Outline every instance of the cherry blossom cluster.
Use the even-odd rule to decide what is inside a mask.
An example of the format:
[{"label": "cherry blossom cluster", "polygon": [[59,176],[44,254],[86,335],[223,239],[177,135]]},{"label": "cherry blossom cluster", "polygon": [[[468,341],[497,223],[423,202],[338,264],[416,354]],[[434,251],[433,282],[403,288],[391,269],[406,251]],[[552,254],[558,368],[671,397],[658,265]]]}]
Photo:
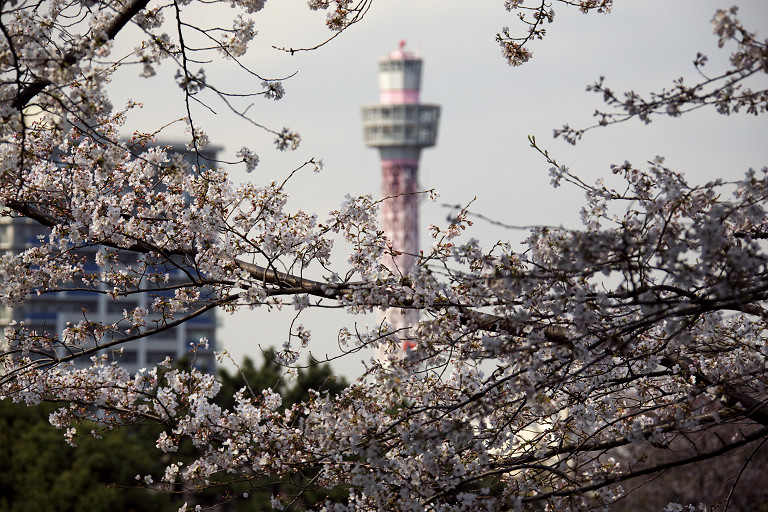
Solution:
[{"label": "cherry blossom cluster", "polygon": [[[524,35],[515,35],[511,32],[509,27],[504,27],[496,36],[496,41],[501,46],[502,55],[510,66],[519,66],[529,61],[533,54],[528,47],[532,41],[542,39],[546,34],[545,24],[549,24],[553,22],[556,11],[551,7],[552,3],[542,2],[530,2],[526,0],[505,0],[504,6],[507,11],[516,11],[519,22],[527,29]],[[579,8],[582,12],[587,13],[593,11],[600,13],[610,12],[614,0],[557,0],[561,3]]]},{"label": "cherry blossom cluster", "polygon": [[[310,260],[329,265],[330,242],[321,234],[339,230],[356,247],[350,262],[360,281],[341,294],[337,276],[316,292],[308,281],[295,283],[291,290],[338,297],[353,312],[394,305],[424,309],[428,315],[418,326],[419,348],[405,358],[372,365],[368,376],[334,400],[321,395],[281,413],[279,397],[270,391],[240,392],[234,411],[223,411],[211,401],[219,389],[210,375],[169,369],[168,365],[132,376],[99,357],[89,369],[39,367],[26,351],[5,360],[5,395],[34,404],[42,400],[65,400],[74,404],[51,417],[77,443],[71,424],[97,407],[110,413],[93,418],[115,427],[145,417],[168,424],[157,445],[169,454],[188,436],[203,454],[192,463],[170,462],[161,484],[214,485],[228,474],[289,476],[300,468],[320,470],[317,482],[323,486],[352,485],[348,504],[327,504],[333,510],[368,509],[387,501],[404,510],[418,510],[426,503],[450,502],[460,510],[525,508],[527,503],[544,502],[550,507],[590,508],[619,498],[623,482],[645,469],[622,465],[611,450],[624,446],[664,444],[677,436],[698,432],[715,422],[760,418],[763,411],[748,406],[759,399],[741,388],[765,385],[766,357],[760,302],[765,299],[766,254],[759,241],[764,235],[766,172],[752,172],[732,188],[733,199],[723,200],[725,185],[718,182],[693,187],[659,160],[643,171],[626,162],[613,168],[623,194],[602,184],[582,186],[587,196],[584,231],[541,229],[531,233],[527,250],[516,254],[503,244],[485,253],[474,239],[460,243],[467,216],[460,214],[448,229],[435,229],[435,246],[405,283],[378,264],[387,242],[375,228],[375,204],[368,198],[351,198],[321,227],[311,217],[283,212],[286,197],[278,184],[233,188],[216,173],[204,174],[204,183],[173,170],[163,195],[148,201],[154,166],[123,158],[107,173],[96,169],[92,175],[57,173],[73,209],[66,229],[54,228],[43,253],[29,252],[23,256],[46,269],[59,269],[60,280],[75,279],[84,269],[59,262],[73,255],[58,248],[95,241],[124,249],[138,238],[160,249],[191,255],[200,267],[200,279],[230,295],[234,288],[262,290],[263,299],[288,284],[288,277],[258,275],[251,266],[235,263],[243,254],[264,255],[267,261],[289,260],[298,271]],[[103,190],[111,183],[140,190],[130,207],[101,202],[90,183],[98,180]],[[66,208],[54,193],[56,180],[37,185],[41,178],[31,172],[24,181],[47,193],[37,199],[51,218],[60,218]],[[86,323],[68,328],[68,337],[82,344],[117,327]],[[83,159],[78,169],[92,168],[104,151],[72,140],[71,157]],[[357,344],[397,342],[378,327],[354,336]],[[125,294],[134,284],[116,268],[99,276]],[[151,222],[128,229],[124,224],[138,218],[164,219],[163,230],[154,230]],[[178,203],[174,193],[185,188],[207,202]],[[195,238],[170,222],[171,212],[195,227]],[[135,310],[124,313],[133,328],[141,328],[146,311]],[[87,211],[79,200],[77,182],[97,200]],[[9,334],[21,343],[42,338],[19,327]],[[280,359],[287,365],[297,360],[300,348],[287,345]],[[29,266],[30,286],[55,288]],[[197,302],[194,282],[176,300]],[[213,214],[215,204],[228,204],[226,224]],[[580,183],[567,169],[554,163],[565,181]],[[163,162],[162,151],[150,150],[144,159]],[[305,346],[310,340],[301,327],[296,334]],[[624,201],[631,205],[620,216],[615,205]],[[104,255],[105,263],[120,256],[114,252]],[[226,236],[200,237],[209,230]],[[733,445],[753,439],[748,432]],[[275,496],[277,505],[290,497]]]},{"label": "cherry blossom cluster", "polygon": [[370,8],[371,0],[309,0],[308,4],[311,10],[328,10],[326,22],[327,27],[334,31],[340,31],[359,20],[366,11]]},{"label": "cherry blossom cluster", "polygon": [[727,115],[743,112],[754,115],[762,114],[768,111],[768,91],[764,83],[765,73],[768,73],[768,39],[760,40],[757,34],[747,30],[737,17],[738,7],[727,10],[718,10],[712,20],[714,33],[718,38],[718,44],[721,48],[728,43],[734,43],[735,47],[730,56],[731,68],[715,75],[705,74],[703,69],[708,59],[701,53],[695,56],[694,65],[704,79],[693,83],[686,82],[682,77],[674,81],[672,87],[645,97],[632,90],[619,94],[606,85],[602,77],[586,89],[602,96],[610,111],[596,111],[597,124],[584,128],[574,128],[568,125],[554,131],[555,136],[574,144],[588,131],[595,128],[625,121],[635,117],[647,124],[659,115],[676,117],[703,106],[713,106],[719,114]]},{"label": "cherry blossom cluster", "polygon": [[[171,461],[165,474],[154,476],[163,485],[217,485],[231,473],[247,479],[269,474],[288,478],[298,470],[318,471],[317,486],[351,486],[347,504],[325,504],[328,510],[374,509],[383,501],[403,510],[422,510],[426,505],[461,510],[523,509],[540,502],[552,509],[590,509],[619,499],[626,481],[653,471],[654,463],[623,463],[621,447],[665,445],[682,436],[700,434],[712,425],[750,420],[763,429],[746,431],[725,443],[735,448],[766,435],[761,389],[765,388],[768,353],[763,335],[766,257],[763,245],[768,170],[750,173],[734,186],[716,182],[693,187],[659,160],[643,171],[626,162],[613,168],[617,187],[581,184],[587,196],[583,230],[540,229],[531,233],[526,250],[516,254],[503,244],[484,252],[476,240],[461,241],[465,214],[447,229],[435,229],[435,248],[400,287],[379,263],[383,241],[375,237],[375,206],[369,198],[350,199],[320,231],[342,230],[356,248],[351,261],[359,280],[344,293],[331,282],[316,292],[308,281],[292,288],[340,299],[352,313],[383,305],[421,308],[427,315],[417,328],[420,346],[404,358],[372,363],[367,376],[333,399],[322,394],[282,412],[280,398],[270,390],[240,390],[234,410],[223,410],[211,401],[219,389],[211,375],[163,367],[131,376],[98,357],[90,369],[49,368],[20,372],[19,365],[34,367],[34,360],[23,354],[5,364],[17,376],[6,383],[4,394],[32,403],[55,399],[77,403],[56,413],[51,421],[66,428],[96,406],[110,413],[95,418],[114,427],[141,418],[152,418],[169,426],[157,440],[158,448],[173,454],[182,439],[189,437],[202,453],[194,462]],[[226,245],[248,247],[233,237],[238,232],[257,232],[262,221],[273,227],[257,241],[271,259],[302,253],[298,237],[283,247],[272,236],[284,199],[277,184],[243,196]],[[344,337],[353,344],[397,343],[377,326]],[[287,344],[279,358],[287,365],[294,363],[303,348]],[[248,265],[238,268],[240,288],[257,285]],[[302,346],[312,342],[302,326],[294,332]],[[557,165],[566,181],[581,183],[566,169]],[[274,496],[275,505],[288,505],[291,496]],[[125,312],[139,324],[142,311]],[[76,443],[76,430],[67,430],[70,440]],[[312,253],[311,259],[326,258],[325,253]],[[296,306],[312,307],[302,299]]]}]

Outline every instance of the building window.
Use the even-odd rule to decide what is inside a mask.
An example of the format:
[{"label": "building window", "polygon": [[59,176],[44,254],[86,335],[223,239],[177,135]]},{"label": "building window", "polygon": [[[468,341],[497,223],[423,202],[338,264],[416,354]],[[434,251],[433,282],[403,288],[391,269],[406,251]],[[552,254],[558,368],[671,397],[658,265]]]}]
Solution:
[{"label": "building window", "polygon": [[113,301],[109,300],[107,303],[107,313],[117,313],[122,314],[123,310],[131,311],[137,307],[138,303],[131,301]]},{"label": "building window", "polygon": [[120,362],[126,364],[136,364],[138,361],[138,353],[134,350],[123,350],[122,353],[119,349],[112,352],[112,360]]},{"label": "building window", "polygon": [[166,357],[175,358],[176,353],[172,351],[148,351],[146,355],[146,364],[157,364],[165,360]]}]

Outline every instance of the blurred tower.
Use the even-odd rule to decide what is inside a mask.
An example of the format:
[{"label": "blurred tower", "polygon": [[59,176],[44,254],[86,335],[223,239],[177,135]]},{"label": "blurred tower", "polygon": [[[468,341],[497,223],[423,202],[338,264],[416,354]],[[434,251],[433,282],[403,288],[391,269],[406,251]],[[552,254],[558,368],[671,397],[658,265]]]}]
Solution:
[{"label": "blurred tower", "polygon": [[[382,195],[386,198],[381,207],[381,221],[383,229],[392,242],[393,248],[402,254],[395,257],[387,255],[383,263],[395,274],[405,276],[411,271],[419,253],[418,186],[417,174],[421,149],[435,145],[440,111],[439,105],[419,104],[422,60],[405,49],[405,41],[400,41],[399,49],[378,60],[380,95],[379,103],[362,106],[364,137],[365,144],[379,149],[382,169]],[[393,309],[384,312],[381,319],[386,319],[400,334],[404,348],[413,345],[408,341],[407,328],[418,322],[418,311]]]}]

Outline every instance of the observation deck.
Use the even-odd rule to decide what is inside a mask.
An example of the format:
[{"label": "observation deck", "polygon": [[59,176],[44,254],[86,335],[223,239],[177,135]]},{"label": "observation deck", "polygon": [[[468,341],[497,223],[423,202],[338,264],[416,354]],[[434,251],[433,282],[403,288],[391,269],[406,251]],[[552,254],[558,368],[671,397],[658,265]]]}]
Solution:
[{"label": "observation deck", "polygon": [[379,60],[378,67],[380,99],[378,104],[370,104],[362,106],[363,131],[365,145],[381,149],[383,160],[396,159],[418,160],[420,149],[436,145],[440,110],[439,105],[419,103],[422,66],[422,60],[404,48],[405,43],[401,41],[400,48]]}]

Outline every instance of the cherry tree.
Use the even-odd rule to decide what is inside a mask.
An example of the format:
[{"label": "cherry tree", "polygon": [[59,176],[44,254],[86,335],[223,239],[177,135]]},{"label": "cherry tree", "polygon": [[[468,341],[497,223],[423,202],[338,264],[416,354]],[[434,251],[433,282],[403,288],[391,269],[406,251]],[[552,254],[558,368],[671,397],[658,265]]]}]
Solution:
[{"label": "cherry tree", "polygon": [[[105,294],[111,301],[142,292],[146,282],[173,295],[156,298],[150,309],[127,309],[119,322],[105,323],[89,316],[59,332],[32,331],[20,324],[6,328],[0,375],[1,397],[33,406],[47,400],[66,404],[49,418],[76,444],[78,420],[91,417],[107,429],[147,421],[166,425],[156,444],[171,460],[163,475],[138,475],[142,483],[171,491],[280,478],[286,482],[272,498],[274,508],[290,508],[306,490],[347,489],[346,501],[316,503],[319,510],[579,510],[609,507],[634,486],[669,468],[712,459],[768,440],[766,381],[766,204],[768,169],[748,171],[742,180],[692,184],[658,159],[645,168],[619,163],[605,182],[587,184],[530,139],[549,166],[553,184],[579,188],[586,196],[581,230],[538,228],[530,232],[525,250],[517,252],[503,242],[484,249],[476,239],[465,240],[469,212],[463,209],[447,228],[432,227],[433,243],[409,275],[395,275],[379,262],[393,250],[376,224],[377,202],[369,197],[350,197],[324,218],[286,208],[285,183],[233,185],[221,165],[200,160],[196,166],[160,148],[143,149],[161,126],[122,141],[118,132],[134,105],[116,109],[109,101],[107,84],[117,68],[132,63],[149,78],[161,64],[176,66],[179,92],[185,99],[190,151],[201,151],[209,141],[192,114],[203,90],[216,95],[236,115],[273,134],[278,150],[296,148],[301,138],[293,131],[262,126],[230,91],[204,74],[211,54],[223,55],[237,65],[253,35],[263,0],[231,0],[232,27],[205,26],[189,13],[191,1],[55,1],[40,3],[17,0],[1,4],[0,169],[2,214],[30,218],[49,230],[36,246],[0,257],[0,295],[5,306],[19,305],[29,296],[73,289]],[[391,307],[418,309],[423,319],[411,330],[418,347],[401,355],[398,335],[386,323],[363,331],[341,326],[337,340],[350,354],[377,345],[392,357],[371,363],[365,375],[335,397],[318,392],[285,410],[275,390],[242,388],[229,410],[214,403],[221,386],[210,373],[173,368],[170,361],[132,375],[102,354],[172,328],[211,309],[294,307],[297,311],[331,304],[355,314]],[[765,113],[768,93],[760,84],[768,67],[768,47],[740,22],[734,9],[715,13],[712,24],[721,45],[735,42],[729,69],[691,85],[681,82],[651,97],[614,93],[601,79],[593,87],[613,110],[598,115],[598,127],[636,117],[648,123],[657,115],[678,116],[693,108],[715,107],[720,113]],[[555,14],[545,2],[506,1],[527,28],[520,37],[507,28],[496,37],[509,64],[523,64]],[[309,7],[328,11],[327,25],[337,33],[364,17],[370,0],[309,1]],[[311,340],[309,331],[296,323],[276,357],[290,375]],[[668,449],[678,443],[727,428],[729,433],[691,453]],[[113,41],[129,26],[143,33],[131,55],[115,54]],[[610,10],[611,0],[562,0],[586,12]],[[200,451],[193,463],[173,461],[181,442],[190,442]],[[248,70],[262,82],[264,98],[280,99],[283,85]],[[332,259],[334,241],[342,237],[352,247],[345,264]],[[236,156],[248,170],[259,164],[255,150],[243,147]],[[588,130],[565,127],[555,133],[574,143]],[[88,368],[73,367],[74,360],[91,359]],[[171,269],[184,276],[181,282],[167,278]],[[98,266],[89,265],[85,255],[94,253]],[[683,510],[688,504],[671,504],[665,510]],[[647,456],[660,449],[667,457]]]}]

